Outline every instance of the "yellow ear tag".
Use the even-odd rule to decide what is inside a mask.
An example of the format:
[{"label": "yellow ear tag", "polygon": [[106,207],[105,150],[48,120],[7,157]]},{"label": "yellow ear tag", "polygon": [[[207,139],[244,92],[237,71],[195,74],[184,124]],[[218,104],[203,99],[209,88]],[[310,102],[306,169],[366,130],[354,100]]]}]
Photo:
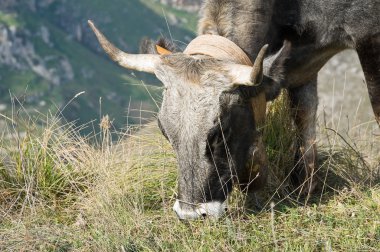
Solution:
[{"label": "yellow ear tag", "polygon": [[163,55],[173,54],[172,53],[172,52],[158,45],[156,45],[156,49],[158,53],[158,54]]}]

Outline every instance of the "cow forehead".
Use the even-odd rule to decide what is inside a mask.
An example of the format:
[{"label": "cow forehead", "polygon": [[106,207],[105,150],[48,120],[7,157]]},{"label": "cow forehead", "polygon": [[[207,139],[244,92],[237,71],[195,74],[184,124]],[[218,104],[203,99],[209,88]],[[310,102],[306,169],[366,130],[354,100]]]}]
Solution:
[{"label": "cow forehead", "polygon": [[220,108],[220,99],[219,99],[221,91],[215,88],[195,86],[187,83],[183,84],[179,83],[180,84],[175,84],[165,90],[163,97],[163,101],[160,115],[164,117],[172,117],[172,121],[179,125],[184,126],[184,125],[193,124],[194,128],[198,127],[197,123],[201,123],[204,125],[212,125],[216,117],[218,116]]},{"label": "cow forehead", "polygon": [[[231,80],[229,78],[221,79],[220,76],[227,76],[227,72],[221,61],[211,57],[210,56],[200,55],[189,56],[182,53],[173,54],[162,56],[162,64],[158,68],[156,75],[162,81],[164,85],[173,84],[175,83],[178,87],[178,82],[181,82],[183,84],[192,84],[199,85],[203,87],[207,85],[204,84],[212,84],[212,81],[217,81],[228,82]],[[219,77],[218,79],[215,77]]]},{"label": "cow forehead", "polygon": [[166,72],[166,81],[170,82],[166,84],[166,88],[163,94],[163,102],[162,104],[166,111],[176,112],[185,115],[193,120],[204,119],[199,117],[206,117],[212,114],[214,118],[220,106],[220,96],[226,89],[224,83],[229,81],[229,79],[219,73],[207,72],[202,74],[195,83],[194,80],[190,80],[186,74],[167,76],[171,74]]}]

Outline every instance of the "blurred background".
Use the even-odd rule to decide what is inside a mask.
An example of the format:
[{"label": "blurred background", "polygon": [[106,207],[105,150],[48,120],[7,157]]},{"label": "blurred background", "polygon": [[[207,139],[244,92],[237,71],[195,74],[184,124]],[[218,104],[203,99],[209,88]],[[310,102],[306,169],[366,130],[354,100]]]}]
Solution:
[{"label": "blurred background", "polygon": [[[161,36],[170,37],[179,47],[184,47],[195,35],[201,0],[82,0],[78,1],[60,0],[0,0],[0,115],[0,120],[6,116],[11,117],[18,113],[24,113],[32,117],[50,113],[55,114],[59,112],[67,121],[76,121],[79,125],[92,121],[98,124],[101,115],[108,114],[115,128],[119,129],[128,123],[144,123],[154,116],[157,107],[152,97],[159,100],[160,84],[154,77],[132,72],[121,68],[107,58],[99,46],[87,24],[87,19],[92,19],[103,32],[119,47],[131,53],[137,53],[141,39],[145,37],[155,39]],[[320,76],[319,94],[320,98],[319,117],[327,125],[340,128],[351,127],[373,120],[372,110],[369,104],[364,79],[356,53],[352,51],[345,51],[332,59],[322,70]]]}]

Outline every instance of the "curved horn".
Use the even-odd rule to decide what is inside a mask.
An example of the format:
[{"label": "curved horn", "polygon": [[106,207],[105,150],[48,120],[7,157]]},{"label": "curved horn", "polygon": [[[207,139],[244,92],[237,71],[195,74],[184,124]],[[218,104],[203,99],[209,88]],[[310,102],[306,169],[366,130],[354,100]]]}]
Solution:
[{"label": "curved horn", "polygon": [[144,72],[153,73],[156,68],[157,64],[161,61],[159,55],[143,54],[128,54],[122,51],[116,47],[99,31],[91,20],[87,22],[95,34],[100,44],[104,50],[110,57],[114,61],[118,63],[119,65],[128,69],[140,71]]},{"label": "curved horn", "polygon": [[267,44],[263,46],[259,52],[257,57],[256,57],[252,72],[250,77],[252,85],[260,84],[262,82],[263,76],[263,65],[264,59],[268,46],[268,44]]},{"label": "curved horn", "polygon": [[233,80],[233,84],[235,85],[239,85],[254,86],[260,84],[263,78],[263,64],[266,51],[267,51],[268,45],[264,45],[261,49],[257,57],[253,66],[244,65],[238,64],[229,64],[228,63],[227,68],[231,75]]}]

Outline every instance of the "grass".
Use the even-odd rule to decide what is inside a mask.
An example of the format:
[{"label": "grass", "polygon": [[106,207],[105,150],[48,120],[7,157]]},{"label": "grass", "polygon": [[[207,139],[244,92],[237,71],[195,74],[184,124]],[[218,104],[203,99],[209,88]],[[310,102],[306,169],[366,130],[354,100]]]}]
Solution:
[{"label": "grass", "polygon": [[340,137],[341,133],[323,129],[320,133],[320,168],[325,177],[323,189],[313,195],[307,205],[291,193],[292,189],[286,178],[288,170],[292,168],[294,151],[292,139],[294,135],[288,113],[286,96],[271,105],[264,132],[271,172],[268,185],[259,195],[261,206],[253,211],[245,211],[244,204],[245,195],[235,189],[229,200],[229,212],[219,221],[208,220],[183,223],[179,221],[171,209],[176,196],[176,160],[169,144],[161,135],[154,122],[143,127],[131,125],[121,132],[114,132],[109,117],[103,117],[100,127],[100,133],[84,137],[79,135],[79,129],[53,116],[41,116],[35,119],[15,114],[6,122],[6,128],[0,139],[0,251],[210,251],[378,251],[380,247],[380,215],[379,156],[376,150],[380,139],[365,140],[362,134],[356,137],[353,130],[349,137]]},{"label": "grass", "polygon": [[4,24],[8,26],[11,26],[16,27],[21,25],[17,18],[15,14],[5,13],[2,11],[0,11],[0,24]]},{"label": "grass", "polygon": [[[81,195],[88,189],[90,184],[93,183],[91,170],[85,170],[90,167],[91,160],[85,155],[89,150],[83,143],[79,136],[75,135],[72,126],[67,125],[65,129],[60,127],[58,119],[48,120],[49,126],[42,125],[43,131],[38,127],[28,128],[26,132],[12,132],[13,128],[6,129],[6,132],[11,132],[6,138],[2,140],[1,149],[0,175],[1,179],[0,191],[0,200],[2,207],[6,207],[8,212],[16,212],[22,215],[40,207],[52,210],[63,208],[73,203],[77,197]],[[20,124],[15,127],[21,127]]]}]

